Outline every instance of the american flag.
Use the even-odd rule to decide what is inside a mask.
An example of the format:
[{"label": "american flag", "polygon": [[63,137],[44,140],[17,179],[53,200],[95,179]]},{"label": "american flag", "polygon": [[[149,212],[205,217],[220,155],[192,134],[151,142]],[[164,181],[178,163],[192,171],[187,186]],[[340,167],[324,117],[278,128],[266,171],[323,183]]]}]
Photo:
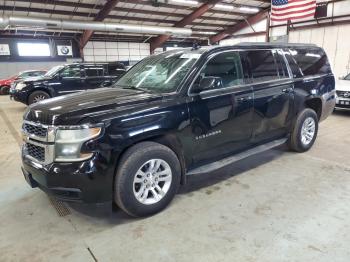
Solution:
[{"label": "american flag", "polygon": [[272,0],[271,9],[271,20],[279,22],[280,21],[285,21],[290,20],[301,19],[309,17],[314,17],[315,13],[316,5],[316,0]]}]

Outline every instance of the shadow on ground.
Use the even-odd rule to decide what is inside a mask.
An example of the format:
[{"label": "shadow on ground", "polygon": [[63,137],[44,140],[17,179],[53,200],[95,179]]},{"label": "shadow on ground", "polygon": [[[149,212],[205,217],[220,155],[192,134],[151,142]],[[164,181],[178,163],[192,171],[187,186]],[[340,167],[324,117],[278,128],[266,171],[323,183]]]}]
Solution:
[{"label": "shadow on ground", "polygon": [[[265,164],[275,159],[277,159],[287,152],[287,146],[281,146],[276,148],[245,159],[220,169],[214,172],[191,176],[188,177],[186,185],[180,187],[178,194],[183,195],[211,186],[233,177],[241,175],[245,172]],[[111,203],[96,204],[68,203],[69,207],[79,213],[88,216],[102,219],[111,224],[121,224],[134,221],[136,219],[132,219],[114,204],[110,202]]]}]

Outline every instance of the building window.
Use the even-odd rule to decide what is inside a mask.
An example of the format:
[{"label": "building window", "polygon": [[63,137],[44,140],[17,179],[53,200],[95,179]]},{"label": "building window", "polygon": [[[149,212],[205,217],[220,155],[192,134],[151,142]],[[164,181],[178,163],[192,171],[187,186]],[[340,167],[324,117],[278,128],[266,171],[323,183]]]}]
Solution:
[{"label": "building window", "polygon": [[39,56],[46,57],[50,56],[50,51],[49,44],[45,43],[17,43],[18,52],[19,56]]}]

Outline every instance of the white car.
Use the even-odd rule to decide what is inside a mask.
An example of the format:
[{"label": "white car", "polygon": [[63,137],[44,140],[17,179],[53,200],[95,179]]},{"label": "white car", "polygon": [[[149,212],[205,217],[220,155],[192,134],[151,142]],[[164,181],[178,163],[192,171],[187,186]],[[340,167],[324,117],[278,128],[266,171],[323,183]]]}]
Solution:
[{"label": "white car", "polygon": [[336,82],[336,109],[350,110],[350,74],[348,74],[348,75],[343,78],[342,78]]}]

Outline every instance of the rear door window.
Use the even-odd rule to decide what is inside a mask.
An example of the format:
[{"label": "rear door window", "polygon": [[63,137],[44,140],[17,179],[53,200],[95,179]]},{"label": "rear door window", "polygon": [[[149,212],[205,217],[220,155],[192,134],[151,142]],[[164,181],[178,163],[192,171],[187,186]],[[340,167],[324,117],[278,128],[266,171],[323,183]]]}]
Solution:
[{"label": "rear door window", "polygon": [[331,73],[330,65],[327,57],[324,51],[320,48],[307,48],[303,49],[297,48],[299,49],[290,49],[290,52],[293,57],[300,68],[304,76],[318,75]]},{"label": "rear door window", "polygon": [[97,66],[85,66],[85,71],[86,77],[102,77],[104,74],[104,68],[103,66],[99,66],[95,65]]},{"label": "rear door window", "polygon": [[245,66],[248,71],[248,75],[250,79],[249,83],[250,82],[256,83],[257,82],[271,81],[272,80],[281,79],[280,74],[284,75],[282,68],[279,72],[274,55],[272,50],[252,50],[250,51],[246,51],[242,52],[242,58],[245,62]]},{"label": "rear door window", "polygon": [[294,78],[299,78],[303,76],[303,74],[300,68],[293,57],[290,51],[286,50],[284,50],[284,54],[288,62],[289,66]]},{"label": "rear door window", "polygon": [[278,74],[279,78],[289,78],[289,75],[286,63],[284,59],[282,50],[274,50],[273,53],[276,61]]}]

